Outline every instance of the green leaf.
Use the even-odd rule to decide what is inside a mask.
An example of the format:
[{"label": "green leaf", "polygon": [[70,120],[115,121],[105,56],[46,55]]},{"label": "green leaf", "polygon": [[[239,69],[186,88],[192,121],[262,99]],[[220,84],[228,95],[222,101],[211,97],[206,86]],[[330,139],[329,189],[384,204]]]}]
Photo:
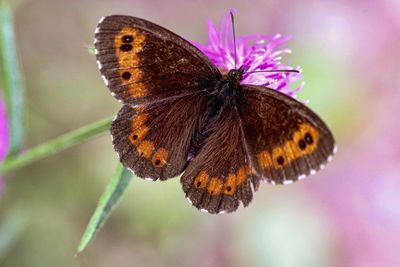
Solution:
[{"label": "green leaf", "polygon": [[10,252],[11,252],[14,247],[20,238],[23,236],[24,232],[28,225],[28,217],[30,216],[30,212],[28,212],[20,207],[12,207],[2,215],[0,221],[0,261]]},{"label": "green leaf", "polygon": [[0,1],[0,52],[2,76],[2,87],[3,87],[9,122],[9,155],[17,153],[21,148],[23,141],[24,124],[23,120],[24,108],[24,84],[18,57],[17,46],[14,33],[13,18],[11,8],[7,1]]},{"label": "green leaf", "polygon": [[118,164],[115,173],[98,203],[98,205],[88,224],[86,229],[78,246],[77,251],[78,253],[82,252],[93,239],[97,233],[103,225],[110,214],[112,210],[118,202],[122,196],[130,182],[132,177],[132,173],[128,170],[123,167],[119,162]]}]

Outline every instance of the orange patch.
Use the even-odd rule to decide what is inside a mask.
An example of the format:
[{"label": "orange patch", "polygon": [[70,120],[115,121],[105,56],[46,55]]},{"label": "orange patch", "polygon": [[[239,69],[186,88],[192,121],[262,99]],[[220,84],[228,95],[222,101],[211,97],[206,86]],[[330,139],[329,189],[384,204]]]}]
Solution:
[{"label": "orange patch", "polygon": [[168,150],[167,150],[164,148],[159,148],[155,153],[152,158],[152,162],[153,166],[158,167],[163,167],[167,162],[168,154]]},{"label": "orange patch", "polygon": [[282,147],[278,146],[279,147],[274,148],[271,154],[271,157],[274,168],[278,169],[283,167],[287,165],[288,164],[288,160],[286,156],[286,152]]},{"label": "orange patch", "polygon": [[238,171],[236,175],[236,185],[241,185],[246,179],[246,171],[245,167],[241,167]]},{"label": "orange patch", "polygon": [[197,188],[202,188],[206,187],[207,183],[209,179],[209,176],[207,172],[205,171],[201,171],[199,175],[197,177],[194,182],[194,186]]},{"label": "orange patch", "polygon": [[[128,90],[132,98],[139,98],[144,96],[147,94],[147,90],[145,86],[141,83],[137,83],[142,77],[142,73],[139,67],[140,61],[139,52],[141,52],[143,47],[143,43],[145,39],[145,36],[135,29],[126,27],[121,30],[116,36],[114,40],[114,44],[116,51],[116,55],[118,59],[120,69],[119,72],[120,76],[120,80],[123,85],[128,85]],[[123,36],[132,36],[132,42],[123,42]],[[129,72],[129,79],[124,79],[123,77],[125,72]],[[123,46],[127,46],[131,48],[125,50],[121,49]]]},{"label": "orange patch", "polygon": [[224,184],[223,191],[224,194],[229,195],[233,195],[235,193],[236,185],[236,175],[234,174],[228,174],[228,175]]},{"label": "orange patch", "polygon": [[213,196],[221,193],[221,192],[223,185],[222,181],[217,177],[213,177],[210,181],[208,186],[207,189],[208,193]]},{"label": "orange patch", "polygon": [[[138,53],[142,51],[143,45],[144,39],[145,41],[145,36],[141,34],[138,30],[131,28],[124,27],[116,36],[114,42],[117,57],[120,65],[121,69],[134,67],[138,65],[140,60]],[[120,49],[123,44],[128,44],[133,47],[128,51],[123,51]],[[124,36],[132,36],[133,39],[132,42],[127,42],[127,43],[122,40]]]},{"label": "orange patch", "polygon": [[297,143],[293,141],[289,141],[285,143],[283,150],[285,151],[288,162],[290,162],[298,158],[302,155]]},{"label": "orange patch", "polygon": [[312,139],[312,143],[311,144],[307,143],[307,146],[305,150],[303,150],[303,153],[308,154],[312,152],[316,149],[319,139],[319,133],[315,128],[308,124],[302,124],[300,127],[300,131],[302,135],[304,140],[306,140],[306,135],[308,134],[310,135]]},{"label": "orange patch", "polygon": [[132,144],[135,145],[139,144],[146,136],[147,135],[149,130],[147,126],[143,125],[141,126],[135,130],[129,135],[129,138]]},{"label": "orange patch", "polygon": [[[286,151],[289,162],[298,158],[304,155],[312,153],[316,149],[319,138],[319,132],[315,128],[308,124],[304,123],[300,125],[298,132],[297,130],[293,135],[293,140],[286,142],[284,146],[284,150]],[[311,136],[311,143],[307,142],[306,139],[307,134],[309,139]],[[307,140],[310,141],[310,139]]]},{"label": "orange patch", "polygon": [[137,114],[137,115],[133,117],[131,125],[131,129],[134,130],[143,125],[146,121],[148,117],[148,114]]},{"label": "orange patch", "polygon": [[246,170],[246,174],[249,176],[253,174],[253,170],[251,165],[249,164],[248,163]]},{"label": "orange patch", "polygon": [[266,150],[260,152],[257,156],[258,163],[262,169],[266,169],[271,168],[279,169],[285,167],[293,161],[302,156],[312,153],[317,147],[319,139],[319,132],[315,128],[308,124],[304,123],[300,125],[298,130],[294,132],[292,140],[286,141],[283,146],[278,146],[272,150],[271,154]]},{"label": "orange patch", "polygon": [[154,145],[153,142],[146,140],[145,140],[137,147],[137,151],[139,155],[145,158],[149,158],[151,155],[154,149]]},{"label": "orange patch", "polygon": [[258,164],[262,169],[266,169],[272,167],[273,165],[270,153],[266,150],[262,151],[257,155]]},{"label": "orange patch", "polygon": [[131,84],[128,88],[128,91],[132,98],[139,98],[143,97],[147,95],[147,90],[144,84],[142,83],[133,83],[135,84]]}]

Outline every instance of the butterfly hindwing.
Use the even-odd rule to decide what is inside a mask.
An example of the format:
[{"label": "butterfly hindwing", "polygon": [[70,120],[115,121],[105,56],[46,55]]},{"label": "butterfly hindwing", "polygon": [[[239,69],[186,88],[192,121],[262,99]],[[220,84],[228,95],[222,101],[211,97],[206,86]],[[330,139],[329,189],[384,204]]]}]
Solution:
[{"label": "butterfly hindwing", "polygon": [[302,103],[275,90],[263,87],[250,85],[243,85],[243,99],[240,109],[240,115],[247,148],[251,157],[253,166],[256,172],[263,178],[273,183],[289,183],[301,179],[310,174],[314,174],[318,170],[330,159],[335,149],[335,144],[334,139],[330,131],[323,121],[312,111]]},{"label": "butterfly hindwing", "polygon": [[95,45],[97,61],[103,78],[114,96],[126,104],[139,104],[157,101],[172,97],[190,94],[195,91],[202,90],[220,77],[220,73],[211,63],[207,57],[191,44],[177,35],[155,24],[145,20],[128,16],[114,15],[105,17],[100,21],[95,34]]},{"label": "butterfly hindwing", "polygon": [[189,201],[197,208],[212,213],[231,212],[237,209],[241,201],[245,207],[252,201],[253,189],[257,190],[259,184],[259,180],[253,173],[250,165],[250,161],[245,149],[243,138],[239,125],[239,117],[233,105],[229,105],[221,109],[219,114],[209,123],[205,132],[205,138],[200,149],[194,158],[189,164],[181,178],[183,189]]},{"label": "butterfly hindwing", "polygon": [[179,175],[187,165],[190,146],[201,121],[201,116],[193,116],[193,114],[204,114],[207,104],[207,99],[201,94],[181,97],[171,100],[133,107],[128,105],[124,105],[113,122],[111,128],[111,132],[115,149],[119,155],[120,159],[124,166],[131,169],[138,177],[164,180]]}]

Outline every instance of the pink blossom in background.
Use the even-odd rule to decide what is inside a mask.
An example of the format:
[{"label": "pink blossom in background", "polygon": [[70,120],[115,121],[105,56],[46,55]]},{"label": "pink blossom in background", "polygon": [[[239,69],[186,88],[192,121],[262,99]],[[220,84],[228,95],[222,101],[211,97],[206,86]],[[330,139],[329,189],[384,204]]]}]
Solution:
[{"label": "pink blossom in background", "polygon": [[342,262],[341,267],[373,267],[377,266],[390,267],[400,266],[400,259],[398,253],[400,246],[400,195],[399,191],[400,185],[400,144],[397,137],[400,132],[400,125],[392,122],[392,118],[382,115],[387,112],[395,114],[398,109],[398,103],[399,95],[386,94],[383,96],[381,91],[381,97],[386,98],[382,105],[378,105],[371,110],[370,121],[376,124],[374,128],[367,129],[362,133],[358,133],[358,141],[341,150],[336,159],[336,164],[344,167],[327,174],[328,178],[317,185],[314,192],[325,207],[330,220],[335,227],[338,251]]},{"label": "pink blossom in background", "polygon": [[[290,70],[295,69],[280,62],[282,54],[292,53],[290,49],[279,49],[277,48],[288,41],[290,37],[283,37],[279,34],[273,35],[259,35],[239,36],[236,32],[236,69],[243,66],[246,71],[243,76],[242,84],[250,84],[270,87],[288,95],[294,97],[297,92],[303,87],[303,83],[293,89],[289,85],[301,79],[301,74],[290,72],[280,72],[246,73],[253,71],[268,71],[281,69]],[[218,29],[209,19],[208,24],[208,42],[205,44],[191,42],[196,46],[219,68],[224,72],[228,71],[235,68],[235,54],[231,18],[229,13],[222,17]],[[301,70],[298,66],[296,69]]]},{"label": "pink blossom in background", "polygon": [[[0,98],[0,162],[4,159],[7,153],[8,147],[8,126],[6,108],[4,103],[1,97]],[[4,181],[2,177],[0,175],[0,195],[3,191],[4,187]]]}]

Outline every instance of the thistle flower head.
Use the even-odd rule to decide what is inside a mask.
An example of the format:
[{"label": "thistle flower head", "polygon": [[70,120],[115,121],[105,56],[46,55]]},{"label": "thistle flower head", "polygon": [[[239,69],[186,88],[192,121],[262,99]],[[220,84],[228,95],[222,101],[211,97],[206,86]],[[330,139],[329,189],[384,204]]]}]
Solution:
[{"label": "thistle flower head", "polygon": [[[260,35],[236,36],[236,68],[243,66],[246,71],[243,77],[242,83],[264,86],[272,88],[293,97],[303,87],[303,83],[293,89],[289,85],[301,79],[301,73],[285,72],[262,72],[250,73],[256,71],[289,70],[295,69],[280,62],[282,54],[292,53],[289,49],[278,49],[278,47],[287,42],[290,38],[279,35]],[[221,18],[219,28],[212,23],[210,19],[208,22],[208,42],[204,44],[193,42],[214,64],[224,72],[228,71],[235,68],[235,51],[230,14],[228,13]],[[299,67],[295,68],[300,71]]]}]

